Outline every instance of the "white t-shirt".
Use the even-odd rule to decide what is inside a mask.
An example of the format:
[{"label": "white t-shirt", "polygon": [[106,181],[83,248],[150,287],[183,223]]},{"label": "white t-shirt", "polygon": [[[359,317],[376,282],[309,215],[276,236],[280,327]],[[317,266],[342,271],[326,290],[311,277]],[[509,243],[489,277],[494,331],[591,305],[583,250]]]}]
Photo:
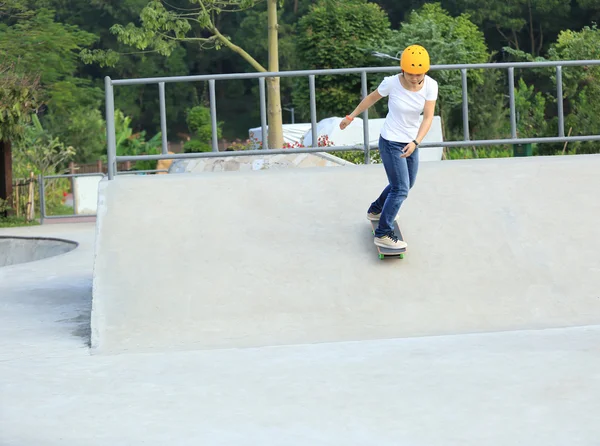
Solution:
[{"label": "white t-shirt", "polygon": [[381,136],[390,141],[406,143],[410,142],[416,138],[420,126],[419,119],[424,107],[426,101],[432,100],[436,100],[438,95],[438,83],[433,79],[427,75],[425,75],[422,88],[418,91],[410,91],[403,87],[400,81],[399,75],[393,75],[384,78],[378,88],[378,92],[385,97],[389,95],[388,106],[388,113],[381,131]]}]

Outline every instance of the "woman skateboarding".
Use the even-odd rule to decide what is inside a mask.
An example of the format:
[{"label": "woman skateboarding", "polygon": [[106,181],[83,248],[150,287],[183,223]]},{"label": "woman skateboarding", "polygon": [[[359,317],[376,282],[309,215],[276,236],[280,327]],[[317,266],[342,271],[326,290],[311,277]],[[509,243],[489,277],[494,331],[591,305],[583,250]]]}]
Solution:
[{"label": "woman skateboarding", "polygon": [[[395,235],[393,224],[402,204],[415,182],[418,169],[419,158],[418,149],[419,145],[430,129],[434,114],[434,109],[438,94],[438,83],[426,74],[430,67],[430,59],[426,49],[418,45],[410,45],[402,52],[400,63],[401,73],[384,78],[376,90],[363,99],[352,113],[341,120],[340,129],[345,129],[355,118],[385,96],[389,96],[387,113],[378,143],[381,158],[389,183],[378,198],[370,206],[367,211],[368,220],[379,221],[374,240],[375,245],[386,248],[397,249],[406,248],[407,244]],[[419,127],[419,119],[422,112],[423,120]]]}]

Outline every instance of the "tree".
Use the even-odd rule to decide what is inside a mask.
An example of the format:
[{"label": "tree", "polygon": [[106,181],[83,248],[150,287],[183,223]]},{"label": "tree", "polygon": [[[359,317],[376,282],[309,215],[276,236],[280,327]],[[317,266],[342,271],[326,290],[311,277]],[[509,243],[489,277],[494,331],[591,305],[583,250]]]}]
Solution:
[{"label": "tree", "polygon": [[75,150],[72,146],[67,146],[56,136],[51,134],[44,129],[37,115],[32,115],[32,123],[26,127],[25,131],[23,136],[16,145],[15,149],[14,158],[15,162],[23,166],[27,166],[28,170],[45,176],[50,175],[57,174],[60,166],[63,165],[75,155]]},{"label": "tree", "polygon": [[0,68],[0,187],[0,199],[7,201],[12,200],[12,142],[17,141],[25,134],[25,126],[39,106],[38,98],[40,91],[39,78],[22,73],[15,64],[1,63]]},{"label": "tree", "polygon": [[[565,133],[567,134],[570,127],[573,131],[573,135],[587,135],[598,134],[600,127],[600,66],[582,66],[580,67],[567,67],[563,69],[563,92],[565,100]],[[580,31],[565,30],[560,33],[556,42],[552,44],[548,54],[550,60],[581,60],[600,59],[600,30],[596,24],[591,27],[587,26]],[[570,144],[580,153],[597,153],[597,142],[579,142]],[[556,83],[554,73],[551,80]]]},{"label": "tree", "polygon": [[[211,140],[212,130],[210,111],[207,107],[201,106],[196,106],[189,110],[188,109],[186,122],[190,131],[193,135],[192,139],[186,142],[184,146],[185,152],[207,152],[211,151],[211,144],[208,142]],[[221,129],[222,123],[218,122],[217,125],[217,137],[221,137]]]},{"label": "tree", "polygon": [[45,128],[54,134],[60,134],[62,140],[69,144],[82,148],[81,153],[98,154],[103,150],[101,144],[104,124],[99,122],[99,109],[102,96],[100,89],[92,86],[92,82],[78,72],[80,62],[78,55],[82,48],[89,46],[96,40],[96,35],[80,30],[77,26],[56,22],[54,10],[39,8],[34,11],[21,9],[18,20],[5,19],[0,27],[0,59],[17,63],[24,73],[40,73],[40,99],[45,105],[39,114]]},{"label": "tree", "polygon": [[[189,0],[189,6],[185,8],[168,6],[168,3],[162,0],[152,0],[141,10],[139,27],[130,22],[127,26],[115,25],[110,29],[121,42],[143,50],[155,51],[164,56],[169,56],[180,42],[193,42],[198,44],[201,49],[215,48],[216,49],[227,48],[239,55],[255,69],[260,72],[279,72],[277,0],[267,0],[268,21],[267,25],[269,46],[268,61],[268,70],[240,46],[234,43],[217,28],[216,21],[220,14],[227,12],[239,12],[244,11],[263,1],[261,0]],[[269,147],[278,148],[283,147],[282,116],[280,93],[280,81],[278,77],[267,78],[269,133]],[[104,64],[115,64],[118,56],[112,51],[84,51],[80,54],[85,62],[90,63],[95,61]]]},{"label": "tree", "polygon": [[459,5],[467,11],[473,17],[473,21],[487,29],[493,29],[512,47],[518,50],[523,50],[527,47],[529,54],[536,55],[541,53],[546,40],[545,34],[557,30],[562,26],[564,18],[569,17],[571,6],[571,0],[511,0],[483,2],[475,0],[459,0]]},{"label": "tree", "polygon": [[13,18],[23,18],[27,13],[28,9],[26,5],[27,0],[0,0],[0,18],[4,17]]},{"label": "tree", "polygon": [[[296,47],[300,62],[305,69],[327,69],[365,66],[369,64],[371,48],[382,46],[390,31],[390,24],[386,14],[379,6],[364,0],[348,0],[344,2],[329,0],[319,0],[299,21]],[[320,76],[316,79],[318,108],[322,116],[344,115],[353,108],[361,92],[361,74],[350,75]],[[297,80],[294,92],[294,104],[303,111],[299,114],[307,120],[309,117],[309,91],[306,77]],[[371,80],[370,88],[374,87],[375,80]]]}]

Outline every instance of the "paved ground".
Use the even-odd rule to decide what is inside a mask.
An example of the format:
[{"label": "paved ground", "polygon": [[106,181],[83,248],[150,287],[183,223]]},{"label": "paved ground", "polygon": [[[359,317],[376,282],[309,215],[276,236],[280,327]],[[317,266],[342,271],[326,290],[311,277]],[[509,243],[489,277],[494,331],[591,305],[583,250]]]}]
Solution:
[{"label": "paved ground", "polygon": [[[61,237],[80,243],[74,251],[50,259],[0,268],[0,446],[67,445],[71,446],[120,445],[317,445],[504,446],[508,445],[573,446],[600,445],[600,425],[596,422],[600,407],[600,323],[564,328],[311,344],[238,349],[92,355],[89,348],[95,229],[93,222],[0,230],[0,235]],[[597,277],[589,274],[588,283],[565,298],[583,305],[579,292]],[[580,314],[565,310],[565,319]],[[590,301],[589,313],[596,311]]]}]

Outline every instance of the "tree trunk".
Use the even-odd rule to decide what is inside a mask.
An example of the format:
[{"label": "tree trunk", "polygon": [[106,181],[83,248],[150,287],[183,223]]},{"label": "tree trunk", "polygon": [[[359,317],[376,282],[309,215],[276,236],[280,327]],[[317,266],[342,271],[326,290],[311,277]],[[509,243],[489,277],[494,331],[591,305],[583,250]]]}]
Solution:
[{"label": "tree trunk", "polygon": [[[283,147],[282,114],[280,91],[280,77],[267,78],[268,110],[268,144],[270,149],[278,149]],[[269,51],[268,72],[279,72],[278,41],[277,0],[268,0],[268,45]]]},{"label": "tree trunk", "polygon": [[11,202],[13,193],[12,180],[12,157],[11,142],[7,140],[0,140],[0,198]]},{"label": "tree trunk", "polygon": [[530,33],[531,49],[531,53],[535,58],[536,52],[535,40],[534,33],[534,26],[533,19],[531,2],[529,0],[528,4],[529,14],[529,27]]}]

